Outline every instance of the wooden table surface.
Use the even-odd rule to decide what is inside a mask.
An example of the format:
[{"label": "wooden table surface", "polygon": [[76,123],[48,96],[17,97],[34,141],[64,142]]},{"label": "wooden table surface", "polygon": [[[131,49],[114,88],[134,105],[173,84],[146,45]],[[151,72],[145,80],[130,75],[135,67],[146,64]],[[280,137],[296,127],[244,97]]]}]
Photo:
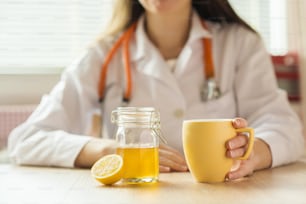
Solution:
[{"label": "wooden table surface", "polygon": [[155,203],[159,204],[164,203],[220,203],[224,204],[231,203],[254,203],[258,204],[267,203],[288,203],[292,204],[306,203],[306,154],[301,160],[290,165],[257,172],[252,176],[238,181],[213,184],[199,183],[195,183],[190,173],[169,173],[160,175],[160,180],[157,184],[144,185],[140,186],[134,185],[124,185],[119,183],[113,186],[105,186],[100,184],[92,178],[88,169],[70,169],[38,167],[23,167],[6,164],[0,164],[0,204],[24,204],[38,204],[53,203],[74,204],[78,203],[85,204],[108,203]]}]

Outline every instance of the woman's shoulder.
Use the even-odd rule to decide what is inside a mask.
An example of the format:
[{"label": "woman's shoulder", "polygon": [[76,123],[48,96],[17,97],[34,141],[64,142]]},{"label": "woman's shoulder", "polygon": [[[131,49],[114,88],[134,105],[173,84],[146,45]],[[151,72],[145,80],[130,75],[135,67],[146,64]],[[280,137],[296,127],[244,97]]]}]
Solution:
[{"label": "woman's shoulder", "polygon": [[88,61],[86,60],[95,61],[100,61],[100,63],[103,61],[106,55],[109,51],[117,38],[116,36],[104,36],[106,37],[99,38],[92,41],[80,55],[82,56],[78,58],[78,59],[82,61]]},{"label": "woman's shoulder", "polygon": [[108,35],[97,38],[91,45],[93,49],[99,50],[104,53],[107,53],[111,48],[119,37],[121,35],[119,34],[115,35]]},{"label": "woman's shoulder", "polygon": [[260,36],[258,32],[254,29],[252,30],[241,24],[237,23],[225,23],[213,22],[209,22],[209,24],[210,30],[214,33],[212,34],[217,34],[225,36],[235,36],[238,38],[249,38],[260,39]]},{"label": "woman's shoulder", "polygon": [[209,26],[212,33],[212,35],[216,37],[217,41],[220,41],[224,43],[225,41],[234,43],[236,47],[241,47],[239,48],[247,47],[247,48],[260,46],[264,47],[264,43],[262,38],[260,34],[255,30],[252,30],[240,24],[236,23],[220,23],[210,22]]},{"label": "woman's shoulder", "polygon": [[105,57],[113,45],[117,38],[116,36],[112,37],[113,36],[109,36],[98,39],[96,39],[89,44],[86,48],[81,51],[77,57],[66,67],[65,72],[69,72],[70,73],[72,72],[79,75],[86,75],[90,73],[93,73],[98,74],[101,66],[103,64]]}]

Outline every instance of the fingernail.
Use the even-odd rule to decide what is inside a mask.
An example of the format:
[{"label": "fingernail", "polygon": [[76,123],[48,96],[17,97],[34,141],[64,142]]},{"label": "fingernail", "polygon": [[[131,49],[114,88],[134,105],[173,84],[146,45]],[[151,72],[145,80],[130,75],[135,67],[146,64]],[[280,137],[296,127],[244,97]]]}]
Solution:
[{"label": "fingernail", "polygon": [[182,169],[183,171],[187,171],[188,169],[188,167],[187,166],[183,166]]},{"label": "fingernail", "polygon": [[235,122],[237,126],[239,126],[241,122],[240,119],[236,119]]},{"label": "fingernail", "polygon": [[232,180],[234,177],[230,172],[228,175],[228,179]]}]

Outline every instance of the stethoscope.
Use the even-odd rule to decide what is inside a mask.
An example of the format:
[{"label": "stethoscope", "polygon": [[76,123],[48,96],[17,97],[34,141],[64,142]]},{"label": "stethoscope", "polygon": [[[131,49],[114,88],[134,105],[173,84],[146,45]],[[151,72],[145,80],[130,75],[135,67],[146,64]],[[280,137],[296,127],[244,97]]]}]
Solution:
[{"label": "stethoscope", "polygon": [[[105,58],[104,64],[102,65],[102,69],[100,75],[100,79],[98,89],[99,98],[99,102],[103,103],[105,95],[106,89],[105,87],[106,83],[106,78],[109,64],[111,60],[116,52],[122,44],[122,51],[125,75],[126,80],[125,81],[125,89],[122,100],[122,106],[126,106],[130,100],[131,96],[132,87],[131,68],[130,55],[129,48],[130,40],[134,32],[135,32],[137,23],[134,23],[124,32],[114,44]],[[203,45],[204,53],[203,51],[204,57],[204,65],[205,81],[200,91],[201,99],[204,102],[216,99],[220,97],[221,93],[218,85],[216,82],[214,75],[214,66],[212,52],[212,40],[209,38],[203,38]],[[203,27],[208,29],[204,21],[202,23]]]}]

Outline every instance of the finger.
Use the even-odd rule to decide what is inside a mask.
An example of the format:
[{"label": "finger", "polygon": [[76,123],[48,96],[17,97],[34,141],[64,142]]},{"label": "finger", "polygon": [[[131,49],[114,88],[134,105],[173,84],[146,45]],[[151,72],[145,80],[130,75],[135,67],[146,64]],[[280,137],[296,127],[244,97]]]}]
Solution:
[{"label": "finger", "polygon": [[234,128],[243,128],[248,126],[246,125],[248,125],[246,120],[242,118],[235,118],[232,122]]},{"label": "finger", "polygon": [[245,148],[237,148],[239,149],[231,150],[226,151],[226,156],[230,158],[238,158],[244,156],[245,152]]},{"label": "finger", "polygon": [[159,151],[160,157],[160,165],[163,166],[169,167],[173,170],[178,171],[187,171],[188,169],[184,156],[179,152],[175,149],[169,146],[165,145],[160,145]]},{"label": "finger", "polygon": [[164,173],[171,172],[171,168],[169,167],[160,165],[159,167],[159,171],[162,173]]},{"label": "finger", "polygon": [[161,149],[164,149],[175,153],[179,155],[181,155],[181,153],[179,151],[172,147],[167,145],[162,144],[158,147]]},{"label": "finger", "polygon": [[228,150],[232,150],[246,146],[248,143],[248,137],[240,133],[241,134],[239,134],[235,137],[234,137],[226,142],[226,147]]},{"label": "finger", "polygon": [[165,145],[160,145],[159,152],[161,156],[165,156],[169,158],[173,158],[171,159],[178,163],[183,165],[187,165],[186,161],[183,155],[175,149],[169,146]]},{"label": "finger", "polygon": [[163,158],[161,158],[160,161],[161,166],[168,168],[169,169],[165,169],[165,171],[171,170],[175,171],[184,172],[188,171],[188,170],[187,166],[181,165],[174,162],[170,160]]},{"label": "finger", "polygon": [[231,172],[228,173],[227,178],[231,180],[233,180],[245,177],[245,176],[249,176],[253,174],[253,169],[252,165],[250,165],[248,161],[243,161],[240,166],[240,168],[238,168],[238,170]]},{"label": "finger", "polygon": [[158,152],[160,152],[160,165],[163,166],[169,167],[173,170],[178,171],[187,171],[188,169],[186,164],[181,164],[183,163],[178,162],[178,156],[176,155],[172,152],[166,151],[168,150],[162,150],[162,149]]}]

